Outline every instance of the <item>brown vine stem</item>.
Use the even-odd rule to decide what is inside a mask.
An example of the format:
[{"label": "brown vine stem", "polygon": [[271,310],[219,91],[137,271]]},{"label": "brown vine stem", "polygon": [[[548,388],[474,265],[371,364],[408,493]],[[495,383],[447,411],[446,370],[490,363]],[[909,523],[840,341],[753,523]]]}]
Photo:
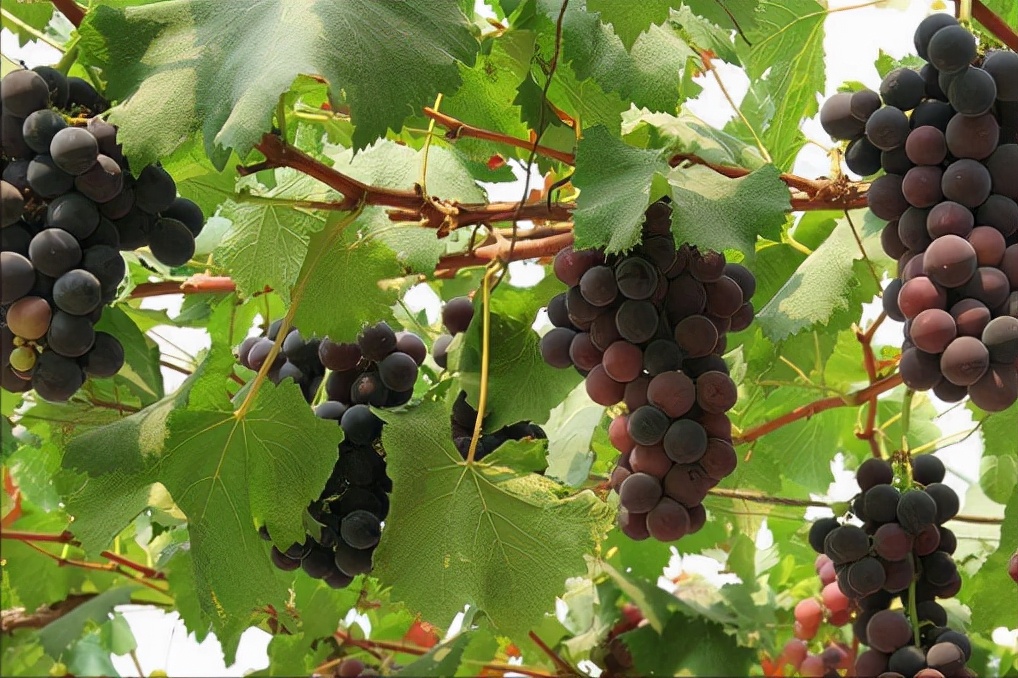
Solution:
[{"label": "brown vine stem", "polygon": [[754,441],[766,434],[799,420],[811,417],[826,410],[842,407],[856,407],[867,402],[873,397],[891,390],[902,383],[901,376],[896,373],[883,378],[863,389],[841,396],[834,396],[818,400],[796,408],[778,417],[747,430],[732,440],[736,444],[742,444]]},{"label": "brown vine stem", "polygon": [[[877,364],[872,346],[872,341],[876,331],[888,316],[882,311],[866,331],[856,329],[856,337],[862,346],[864,367],[871,385],[877,381]],[[862,431],[856,433],[857,438],[865,440],[869,443],[873,457],[882,458],[882,453],[877,436],[876,420],[878,412],[878,398],[875,394],[868,401],[866,424]]]},{"label": "brown vine stem", "polygon": [[[429,107],[424,107],[424,114],[446,129],[445,139],[452,140],[464,137],[474,138],[507,145],[524,150],[531,150],[533,144],[527,140],[472,126],[446,114],[438,112]],[[575,159],[574,154],[561,151],[537,144],[536,149],[539,154],[570,165],[574,165]]]},{"label": "brown vine stem", "polygon": [[1018,51],[1018,32],[992,11],[980,0],[972,0],[972,16],[984,26],[998,39],[1013,51]]},{"label": "brown vine stem", "polygon": [[[386,641],[354,638],[342,630],[337,630],[333,635],[340,643],[354,646],[368,651],[377,650],[422,656],[428,653],[428,649],[393,641]],[[483,664],[482,669],[504,673],[517,673],[535,678],[553,678],[557,675],[540,669],[524,666],[492,662]]]},{"label": "brown vine stem", "polygon": [[[71,532],[67,531],[58,534],[30,532],[13,530],[5,530],[0,533],[0,539],[7,539],[28,544],[39,543],[54,543],[72,546],[80,546],[80,544]],[[113,563],[122,565],[136,571],[146,578],[160,580],[165,580],[165,574],[154,569],[104,549],[100,555]],[[88,563],[88,565],[96,565],[104,569],[110,569],[106,565],[95,563]],[[76,560],[67,564],[77,564]],[[50,556],[56,555],[45,552]]]},{"label": "brown vine stem", "polygon": [[557,653],[542,640],[534,631],[530,631],[528,635],[531,640],[550,658],[554,665],[558,668],[560,675],[576,675],[576,670]]},{"label": "brown vine stem", "polygon": [[119,574],[132,581],[164,595],[168,595],[166,590],[143,576],[136,575],[118,564],[113,562],[103,563],[97,563],[66,558],[60,555],[53,553],[30,541],[23,541],[25,546],[55,561],[59,567],[69,566],[78,568]]},{"label": "brown vine stem", "polygon": [[80,26],[85,16],[85,11],[73,0],[51,0],[53,6],[65,16],[76,28]]}]

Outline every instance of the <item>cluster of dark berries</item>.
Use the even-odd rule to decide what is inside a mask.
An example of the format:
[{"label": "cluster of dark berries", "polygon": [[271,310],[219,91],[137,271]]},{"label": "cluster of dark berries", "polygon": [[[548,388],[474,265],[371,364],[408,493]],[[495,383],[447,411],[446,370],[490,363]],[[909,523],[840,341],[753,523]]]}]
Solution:
[{"label": "cluster of dark berries", "polygon": [[117,140],[117,128],[96,116],[109,106],[90,84],[79,78],[68,78],[54,68],[40,67],[33,70],[14,70],[0,81],[2,154],[0,283],[0,382],[6,391],[20,392],[32,389],[44,400],[63,403],[79,390],[88,377],[112,377],[124,364],[124,349],[114,336],[94,330],[105,306],[114,300],[127,268],[120,252],[148,246],[153,256],[166,265],[179,267],[191,259],[195,249],[194,239],[204,226],[204,215],[195,203],[177,196],[175,181],[158,165],[149,165],[134,176]]},{"label": "cluster of dark berries", "polygon": [[873,181],[867,194],[870,211],[889,222],[881,235],[884,251],[899,262],[898,274],[882,295],[886,315],[905,324],[900,371],[906,385],[916,390],[929,390],[948,403],[968,398],[985,411],[1001,411],[1018,399],[1018,53],[994,50],[979,58],[975,37],[949,14],[935,14],[922,21],[915,35],[916,50],[928,63],[919,71],[899,67],[884,78],[878,94],[869,90],[837,94],[823,105],[820,121],[834,139],[851,140],[846,152],[847,167],[861,175],[885,172]]},{"label": "cluster of dark berries", "polygon": [[662,200],[647,209],[641,244],[628,253],[606,256],[602,251],[565,249],[556,256],[553,267],[557,277],[570,288],[550,301],[547,314],[555,327],[542,337],[541,350],[546,363],[559,368],[575,367],[585,378],[587,393],[597,403],[608,407],[624,401],[629,413],[614,419],[609,429],[610,440],[621,453],[610,484],[620,495],[619,526],[630,538],[672,541],[701,529],[707,516],[702,502],[709,490],[734,471],[737,463],[727,411],[735,405],[739,393],[722,356],[727,346],[726,333],[746,329],[755,317],[751,299],[756,287],[754,275],[741,265],[727,263],[723,254],[699,251],[688,245],[676,247],[671,231],[671,206]]}]

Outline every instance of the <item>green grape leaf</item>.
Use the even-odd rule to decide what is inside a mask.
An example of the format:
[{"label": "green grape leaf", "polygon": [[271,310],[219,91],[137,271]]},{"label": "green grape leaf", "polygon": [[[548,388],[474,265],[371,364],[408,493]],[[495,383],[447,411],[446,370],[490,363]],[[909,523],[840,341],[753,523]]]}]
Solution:
[{"label": "green grape leaf", "polygon": [[967,605],[972,611],[972,627],[978,629],[993,629],[1000,626],[1011,628],[1018,626],[1018,614],[1015,609],[1013,597],[1001,593],[1007,591],[1013,591],[1014,583],[1007,574],[1008,563],[1018,543],[1018,491],[1013,490],[1005,508],[999,543],[996,549],[985,561],[979,569],[978,574],[967,581]]},{"label": "green grape leaf", "polygon": [[600,21],[611,25],[614,31],[627,50],[631,49],[637,38],[652,26],[664,23],[668,18],[671,9],[680,6],[680,0],[646,0],[635,5],[630,5],[610,0],[587,0],[587,11],[600,13]]},{"label": "green grape leaf", "polygon": [[622,115],[622,132],[628,143],[655,148],[663,147],[670,153],[682,153],[695,155],[711,163],[743,167],[749,169],[759,169],[766,164],[758,149],[736,137],[712,128],[694,114],[684,111],[677,115],[633,108]]},{"label": "green grape leaf", "polygon": [[296,207],[292,200],[336,201],[342,197],[310,177],[285,167],[274,171],[275,186],[271,190],[256,186],[250,201],[244,201],[244,196],[225,202],[220,215],[232,221],[232,226],[214,253],[216,260],[230,271],[239,291],[246,296],[261,292],[268,286],[281,295],[286,302],[305,258],[312,234],[321,231],[326,223],[325,213]]},{"label": "green grape leaf", "polygon": [[393,596],[438,625],[448,623],[466,602],[484,613],[501,634],[524,639],[565,587],[566,578],[585,573],[584,555],[590,552],[609,526],[611,511],[588,490],[568,498],[559,497],[560,486],[539,475],[516,476],[507,469],[482,463],[465,464],[449,438],[448,415],[441,403],[431,400],[403,413],[386,412],[382,439],[394,488],[388,524],[401,528],[385,530],[375,554],[375,576],[393,589]]},{"label": "green grape leaf", "polygon": [[[636,629],[620,636],[633,659],[635,672],[642,676],[713,675],[739,676],[750,674],[751,667],[757,659],[757,650],[739,646],[734,636],[728,635],[722,625],[713,622],[679,613],[671,616],[662,632],[658,633],[650,626]],[[662,647],[668,647],[668,652],[660,651]]]},{"label": "green grape leaf", "polygon": [[758,236],[773,240],[779,239],[781,228],[790,209],[790,195],[786,185],[781,181],[779,171],[772,165],[765,166],[737,179],[726,179],[705,166],[675,167],[668,176],[673,204],[672,229],[677,242],[688,242],[700,248],[717,250],[736,249],[752,261]]},{"label": "green grape leaf", "polygon": [[763,140],[776,166],[784,170],[790,169],[796,155],[806,140],[799,128],[802,119],[812,117],[818,110],[817,95],[822,94],[825,86],[824,41],[824,25],[827,13],[823,6],[814,0],[760,0],[756,25],[745,32],[751,45],[746,62],[746,72],[751,82],[761,81],[774,110],[769,124],[763,132]]},{"label": "green grape leaf", "polygon": [[[405,273],[394,252],[382,242],[358,236],[353,224],[334,224],[312,237],[293,297],[297,309],[294,315],[294,325],[309,335],[327,336],[336,342],[352,341],[365,325],[393,318],[391,307],[399,297],[400,283],[394,280]],[[333,298],[340,303],[322,303]]]},{"label": "green grape leaf", "polygon": [[596,430],[606,408],[593,402],[586,393],[585,384],[580,384],[557,406],[552,410],[544,428],[548,438],[547,476],[559,482],[574,487],[578,487],[587,481],[596,456],[590,447]]},{"label": "green grape leaf", "polygon": [[[862,302],[871,300],[877,291],[876,282],[861,260],[863,255],[850,222],[842,218],[819,247],[812,252],[768,303],[759,310],[756,321],[767,337],[773,340],[779,340],[819,325],[826,325],[830,329],[840,329],[846,322],[831,322],[848,312],[854,319]],[[879,251],[878,233],[876,220],[867,220],[858,234],[867,253]],[[856,218],[852,222],[858,225],[860,221]]]},{"label": "green grape leaf", "polygon": [[[387,140],[383,140],[355,154],[346,149],[331,155],[335,168],[345,174],[369,185],[411,191],[419,181],[424,159],[424,152]],[[394,252],[398,261],[414,272],[432,273],[446,248],[446,241],[437,237],[434,229],[422,228],[418,222],[394,222],[389,217],[387,208],[366,206],[357,224],[368,240],[382,242]],[[445,199],[466,203],[478,203],[485,201],[485,193],[474,180],[464,159],[453,152],[436,144],[430,147],[427,157],[427,192]]]},{"label": "green grape leaf", "polygon": [[125,617],[119,612],[114,612],[110,620],[100,627],[100,635],[103,645],[114,655],[123,656],[137,649],[137,641]]},{"label": "green grape leaf", "polygon": [[1018,6],[1009,0],[983,0],[983,4],[991,11],[1003,20],[1004,24],[1013,27],[1018,25]]},{"label": "green grape leaf", "polygon": [[[333,423],[314,417],[296,385],[288,382],[278,387],[264,383],[247,411],[235,413],[229,403],[213,392],[222,385],[222,369],[230,357],[214,350],[206,364],[210,378],[193,377],[179,394],[116,424],[95,430],[72,440],[63,465],[90,474],[72,508],[87,505],[98,511],[103,491],[114,493],[108,499],[115,502],[125,494],[136,494],[156,481],[164,486],[188,521],[192,580],[201,610],[223,644],[229,663],[252,610],[267,604],[278,605],[285,589],[281,574],[270,565],[265,546],[256,533],[255,524],[266,524],[277,545],[284,547],[305,538],[303,519],[308,503],[318,496],[333,468],[343,431]],[[97,460],[91,452],[101,448],[105,453]],[[241,579],[230,574],[242,570],[246,573]]]},{"label": "green grape leaf", "polygon": [[[480,55],[471,69],[460,64],[460,73],[463,84],[457,93],[441,102],[441,112],[463,121],[468,121],[473,126],[502,133],[520,139],[528,138],[528,127],[521,119],[521,108],[515,102],[520,86],[528,76],[530,64],[535,48],[535,35],[529,31],[509,31],[492,44],[490,54]],[[457,148],[473,159],[485,161],[492,153],[492,145],[488,142],[463,137],[454,142]],[[433,194],[445,196],[432,188],[429,176],[429,189]],[[500,148],[501,152],[515,152],[509,148]],[[514,151],[526,158],[527,152]]]},{"label": "green grape leaf", "polygon": [[630,249],[640,242],[644,214],[651,201],[651,187],[656,177],[669,171],[661,151],[634,148],[613,137],[606,128],[599,126],[587,131],[578,145],[576,157],[576,172],[572,183],[581,190],[574,216],[575,248],[604,248],[609,254]]},{"label": "green grape leaf", "polygon": [[[582,378],[573,370],[558,370],[544,362],[539,351],[540,336],[531,328],[537,313],[562,286],[550,275],[533,288],[514,288],[502,285],[490,297],[490,356],[488,368],[488,392],[485,430],[493,431],[507,425],[522,421],[545,422],[553,408],[560,403]],[[467,392],[467,401],[474,409],[478,406],[481,382],[482,330],[482,308],[478,294],[473,319],[463,337],[461,347],[449,364],[458,366],[460,386]]]},{"label": "green grape leaf", "polygon": [[629,576],[620,572],[613,567],[603,562],[597,562],[595,570],[608,575],[623,594],[640,609],[651,628],[659,634],[664,632],[665,626],[672,614],[680,608],[680,603],[678,599],[658,586],[655,580]]},{"label": "green grape leaf", "polygon": [[141,167],[173,152],[192,133],[201,131],[207,154],[217,168],[224,167],[232,147],[243,158],[270,126],[271,115],[280,95],[288,91],[297,74],[318,74],[349,98],[356,147],[363,148],[390,129],[399,129],[411,110],[431,104],[438,92],[454,92],[461,83],[456,61],[472,64],[478,47],[465,16],[455,4],[397,3],[375,0],[348,0],[340,2],[257,0],[245,6],[241,22],[233,6],[216,0],[186,0],[117,10],[101,6],[88,14],[81,30],[80,47],[89,61],[101,66],[109,80],[107,95],[122,102],[110,116],[121,128],[120,137],[130,158]]},{"label": "green grape leaf", "polygon": [[43,2],[26,2],[20,0],[16,2],[9,2],[4,4],[4,12],[0,17],[0,26],[12,32],[17,36],[19,46],[23,46],[37,39],[35,31],[44,33],[53,15],[53,7],[51,3]]},{"label": "green grape leaf", "polygon": [[[672,28],[653,25],[645,32],[638,36],[629,52],[610,27],[599,21],[596,15],[585,10],[580,2],[567,7],[563,24],[563,54],[580,80],[592,79],[606,91],[618,93],[638,106],[660,111],[675,111],[687,63],[700,59]],[[540,0],[541,9],[553,20],[557,20],[562,4],[556,0]]]},{"label": "green grape leaf", "polygon": [[149,401],[162,398],[164,394],[163,381],[159,363],[160,357],[159,347],[155,342],[144,335],[125,312],[117,306],[104,308],[102,316],[95,326],[96,331],[106,332],[117,338],[123,346],[125,355],[125,364],[117,375],[129,381],[133,389],[142,397]]},{"label": "green grape leaf", "polygon": [[131,599],[132,592],[139,587],[133,586],[123,586],[107,590],[79,605],[66,614],[46,625],[39,633],[39,639],[47,653],[54,657],[58,657],[81,636],[87,625],[106,622],[116,606],[128,604]]},{"label": "green grape leaf", "polygon": [[980,471],[979,484],[986,496],[997,503],[1006,504],[1018,485],[1018,436],[1014,435],[1018,427],[1018,405],[1014,405],[1001,412],[989,414],[981,411],[970,402],[968,406],[975,418],[981,421],[980,433],[983,444],[983,456],[980,463]]},{"label": "green grape leaf", "polygon": [[453,676],[460,665],[465,650],[472,643],[474,633],[461,633],[452,639],[437,645],[426,653],[402,668],[393,675],[413,678],[419,676]]}]

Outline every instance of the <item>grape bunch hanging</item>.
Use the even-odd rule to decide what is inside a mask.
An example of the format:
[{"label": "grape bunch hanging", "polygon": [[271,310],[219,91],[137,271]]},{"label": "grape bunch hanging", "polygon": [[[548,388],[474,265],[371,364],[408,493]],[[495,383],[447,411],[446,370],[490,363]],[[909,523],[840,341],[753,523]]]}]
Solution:
[{"label": "grape bunch hanging", "polygon": [[118,129],[97,116],[109,106],[90,84],[79,78],[68,78],[54,68],[40,67],[33,70],[14,70],[0,81],[2,156],[0,284],[2,388],[16,393],[34,389],[41,398],[54,402],[66,402],[89,377],[112,377],[124,364],[124,348],[114,336],[94,329],[106,305],[113,301],[127,268],[119,251],[148,247],[155,258],[168,266],[184,265],[195,253],[194,239],[202,229],[205,217],[195,203],[177,196],[175,183],[166,171],[156,165],[145,166],[135,178],[116,138]]},{"label": "grape bunch hanging", "polygon": [[[947,614],[936,599],[956,596],[962,581],[952,556],[958,544],[954,533],[943,525],[959,511],[959,497],[944,483],[945,467],[934,455],[923,455],[912,458],[909,474],[900,472],[897,483],[892,465],[881,459],[869,459],[860,466],[855,477],[861,491],[852,502],[852,512],[861,525],[835,518],[820,519],[811,526],[808,542],[821,555],[818,561],[821,577],[829,581],[823,592],[823,601],[848,599],[855,639],[870,648],[857,656],[854,675],[914,678],[959,678],[977,675],[965,666],[973,651],[967,637],[947,626]],[[815,623],[815,612],[808,604],[796,606],[796,637],[805,637]]]},{"label": "grape bunch hanging", "polygon": [[[434,341],[432,354],[436,364],[445,370],[448,365],[448,349],[455,336],[466,331],[474,316],[473,303],[469,297],[463,296],[451,299],[443,305],[441,317],[445,332]],[[483,433],[479,438],[475,451],[474,460],[479,461],[509,440],[543,439],[547,437],[542,428],[532,422],[522,421],[501,428],[493,432]],[[452,436],[454,445],[465,460],[468,456],[478,413],[467,401],[467,393],[460,390],[452,406],[450,418]]]},{"label": "grape bunch hanging", "polygon": [[727,348],[726,332],[746,330],[753,320],[754,275],[740,264],[727,264],[723,254],[699,251],[687,245],[676,248],[671,231],[671,206],[662,200],[647,209],[642,244],[627,254],[606,256],[598,250],[562,250],[553,262],[556,276],[571,289],[549,301],[548,316],[555,327],[542,337],[541,350],[546,363],[558,368],[574,367],[585,376],[586,391],[596,403],[609,407],[624,402],[629,413],[613,419],[608,430],[611,442],[621,453],[610,482],[620,498],[619,526],[629,538],[672,541],[701,529],[707,517],[702,502],[709,490],[734,471],[737,463],[727,411],[735,405],[738,393],[722,355]]},{"label": "grape bunch hanging", "polygon": [[[409,402],[428,348],[415,333],[396,332],[384,322],[365,328],[353,343],[337,343],[328,339],[306,338],[295,328],[291,328],[281,342],[279,351],[272,356],[281,324],[278,320],[269,327],[264,337],[248,337],[237,349],[238,362],[252,370],[266,369],[267,378],[277,384],[289,378],[299,386],[310,405],[321,389],[326,398],[313,409],[319,418],[337,421],[344,433],[333,470],[318,499],[307,508],[310,516],[318,525],[317,534],[308,533],[305,541],[282,550],[273,545],[269,555],[274,565],[287,572],[301,568],[308,576],[325,581],[332,588],[344,588],[358,575],[371,571],[373,553],[390,506],[388,494],[392,489],[380,440],[383,423],[370,409],[396,407]],[[271,538],[264,525],[259,532],[266,541]]]},{"label": "grape bunch hanging", "polygon": [[975,37],[948,14],[933,14],[919,25],[914,40],[918,54],[929,62],[919,71],[899,67],[884,78],[878,94],[868,90],[837,94],[823,105],[820,122],[831,137],[850,141],[844,157],[850,170],[864,176],[883,170],[866,194],[871,212],[889,222],[881,234],[884,251],[899,262],[898,275],[885,290],[883,299],[886,315],[905,324],[900,370],[904,383],[914,390],[929,390],[948,403],[968,398],[985,411],[1001,411],[1018,399],[1018,53],[994,50],[979,58]]}]

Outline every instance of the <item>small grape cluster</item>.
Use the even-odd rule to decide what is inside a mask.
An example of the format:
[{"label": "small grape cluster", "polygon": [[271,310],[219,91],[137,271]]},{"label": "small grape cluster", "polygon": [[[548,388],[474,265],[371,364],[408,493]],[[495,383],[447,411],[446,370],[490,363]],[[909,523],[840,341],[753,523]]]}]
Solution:
[{"label": "small grape cluster", "polygon": [[184,265],[195,252],[194,238],[204,226],[204,216],[197,204],[177,196],[175,181],[159,165],[146,166],[135,179],[116,139],[118,129],[97,116],[109,106],[90,84],[79,78],[68,78],[54,68],[40,67],[33,70],[14,70],[0,80],[2,158],[0,284],[2,388],[17,393],[34,388],[39,397],[52,402],[66,402],[89,377],[112,377],[124,364],[124,349],[114,336],[94,329],[106,305],[114,300],[127,268],[119,251],[148,246],[156,259],[169,266]]},{"label": "small grape cluster", "polygon": [[727,263],[723,254],[699,251],[687,245],[676,248],[671,231],[671,207],[667,201],[656,202],[647,210],[642,244],[629,253],[607,257],[601,251],[564,249],[554,260],[555,275],[571,289],[549,301],[548,316],[555,327],[542,337],[541,350],[546,363],[559,368],[575,367],[585,378],[587,394],[597,403],[608,407],[624,401],[629,413],[615,418],[608,429],[611,442],[621,454],[610,481],[620,498],[619,526],[629,538],[673,541],[702,528],[707,518],[702,502],[709,490],[734,471],[737,463],[727,411],[735,405],[739,393],[722,356],[727,346],[726,332],[746,330],[755,315],[751,300],[756,284],[752,273],[740,265]]},{"label": "small grape cluster", "polygon": [[[959,496],[943,482],[945,469],[941,461],[932,455],[920,455],[911,459],[911,475],[914,485],[902,491],[895,486],[892,464],[880,459],[869,459],[858,468],[856,478],[861,491],[852,502],[852,513],[863,522],[862,527],[832,518],[819,519],[811,527],[808,540],[813,548],[831,561],[819,563],[829,579],[831,565],[835,575],[834,583],[851,604],[854,637],[871,648],[857,657],[855,671],[858,676],[902,675],[908,678],[937,678],[974,675],[964,666],[972,651],[967,637],[947,627],[946,611],[935,599],[953,597],[960,589],[961,579],[952,556],[957,544],[954,533],[943,525],[959,512]],[[906,609],[915,609],[914,619],[890,607],[897,597]],[[830,600],[842,600],[831,590]],[[824,590],[824,601],[828,600],[828,584]],[[913,624],[918,625],[919,633],[915,635]]]},{"label": "small grape cluster", "polygon": [[[305,338],[293,327],[281,342],[281,349],[266,373],[275,384],[289,378],[300,386],[307,402],[312,403],[321,389],[327,397],[314,408],[317,417],[337,421],[344,433],[333,471],[318,499],[310,504],[307,512],[318,525],[317,534],[308,534],[305,541],[282,550],[273,545],[270,556],[274,565],[287,572],[301,567],[308,575],[338,589],[349,585],[355,576],[371,571],[373,551],[380,538],[382,524],[388,513],[392,481],[387,475],[384,453],[379,440],[383,424],[370,407],[397,407],[409,401],[427,350],[423,341],[414,333],[395,331],[384,322],[364,328],[354,343],[337,343],[329,339]],[[238,360],[249,369],[263,369],[281,329],[278,321],[270,326],[264,337],[249,337],[238,347]],[[271,539],[264,525],[259,531],[264,539]]]},{"label": "small grape cluster", "polygon": [[919,71],[900,67],[886,75],[878,93],[867,90],[834,95],[821,109],[821,123],[835,139],[852,140],[846,151],[846,165],[857,174],[869,175],[883,169],[885,173],[873,181],[866,196],[871,212],[889,222],[882,232],[883,250],[899,262],[898,274],[882,295],[886,315],[906,325],[900,372],[906,385],[917,390],[931,390],[945,402],[957,402],[967,397],[985,411],[1003,411],[1018,399],[1018,160],[1018,53],[994,50],[978,60],[976,39],[949,14],[932,14],[919,25],[914,39],[918,54],[929,62]]},{"label": "small grape cluster", "polygon": [[[455,336],[466,331],[472,321],[474,313],[473,303],[469,297],[463,296],[451,299],[443,305],[441,316],[445,332],[434,341],[432,354],[437,365],[445,370],[448,365],[448,349]],[[475,453],[474,459],[479,461],[509,440],[542,439],[548,437],[538,425],[525,421],[505,426],[496,431],[482,434],[479,438]],[[465,391],[460,391],[452,406],[451,419],[452,438],[457,449],[464,459],[468,458],[470,444],[473,434],[478,411],[467,403]]]}]

